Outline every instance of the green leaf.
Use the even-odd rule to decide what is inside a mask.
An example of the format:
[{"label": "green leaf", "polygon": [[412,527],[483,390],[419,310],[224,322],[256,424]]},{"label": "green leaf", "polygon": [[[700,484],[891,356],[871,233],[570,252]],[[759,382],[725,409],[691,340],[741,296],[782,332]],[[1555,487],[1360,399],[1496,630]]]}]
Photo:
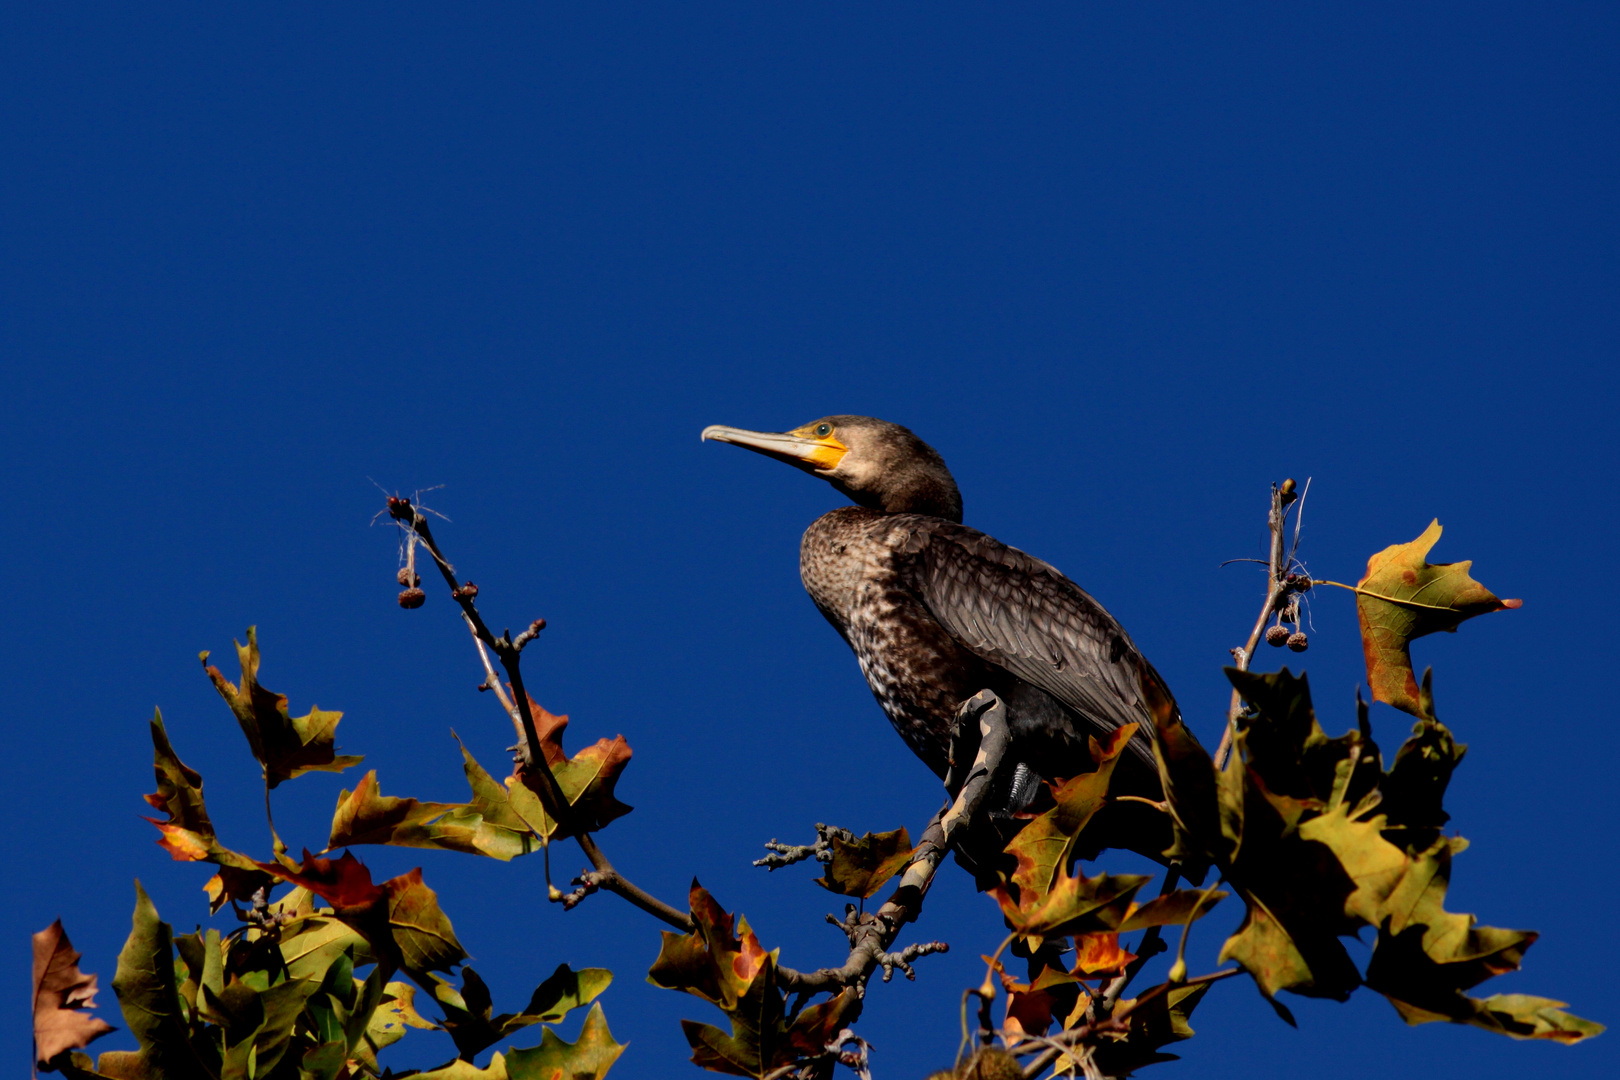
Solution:
[{"label": "green leaf", "polygon": [[1205,983],[1193,986],[1173,986],[1136,1006],[1128,1017],[1128,1030],[1123,1040],[1102,1040],[1097,1046],[1094,1057],[1095,1067],[1105,1076],[1127,1076],[1147,1065],[1179,1059],[1177,1055],[1161,1053],[1161,1048],[1169,1044],[1191,1038],[1194,1032],[1189,1023],[1190,1016],[1212,984]]},{"label": "green leaf", "polygon": [[472,968],[464,965],[461,970],[463,986],[458,994],[441,979],[436,980],[436,995],[446,1015],[443,1026],[451,1035],[462,1058],[470,1060],[483,1049],[527,1026],[560,1021],[570,1010],[589,1003],[602,993],[611,982],[611,973],[604,969],[591,968],[576,973],[564,963],[536,989],[523,1012],[492,1017],[493,1003],[486,985]]},{"label": "green leaf", "polygon": [[1436,519],[1415,541],[1390,546],[1370,558],[1365,576],[1356,585],[1356,599],[1369,681],[1374,699],[1419,716],[1424,715],[1409,653],[1410,641],[1438,631],[1454,631],[1464,620],[1495,611],[1521,607],[1520,600],[1501,600],[1470,576],[1471,561],[1448,564],[1429,564],[1426,556],[1441,536],[1442,528]]},{"label": "green leaf", "polygon": [[544,1029],[540,1046],[527,1050],[512,1048],[505,1055],[507,1074],[510,1080],[600,1080],[624,1051],[625,1045],[617,1043],[611,1035],[600,1004],[595,1002],[590,1008],[577,1040],[571,1044],[562,1040],[550,1028]]},{"label": "green leaf", "polygon": [[194,1074],[198,1067],[190,1047],[175,978],[171,928],[161,921],[148,896],[137,879],[132,931],[121,951],[113,984],[127,1026],[138,1042],[139,1062],[125,1062],[139,1070],[138,1075],[183,1077]]},{"label": "green leaf", "polygon": [[419,982],[424,982],[428,972],[448,970],[466,958],[467,954],[456,938],[449,919],[440,908],[434,891],[422,882],[420,867],[383,883],[387,893],[387,916],[389,929],[400,958],[400,966]]},{"label": "green leaf", "polygon": [[361,1040],[353,1049],[353,1056],[374,1072],[380,1071],[376,1056],[378,1052],[402,1039],[408,1027],[433,1031],[440,1026],[423,1018],[414,1007],[416,988],[409,984],[397,981],[387,983],[378,1007],[371,1014]]},{"label": "green leaf", "polygon": [[1065,871],[1072,865],[1077,839],[1096,814],[1106,805],[1108,789],[1116,763],[1139,726],[1131,723],[1120,726],[1101,741],[1094,737],[1089,740],[1095,770],[1069,779],[1053,787],[1054,806],[1025,825],[1005,848],[1018,862],[1011,878],[1022,894],[1030,891],[1039,897],[1049,890],[1061,869]]},{"label": "green leaf", "polygon": [[1046,937],[1096,932],[1117,931],[1126,918],[1136,891],[1152,879],[1145,875],[1119,875],[1099,874],[1092,878],[1072,877],[1060,867],[1051,891],[1041,895],[1032,890],[1020,892],[1016,901],[1006,886],[998,886],[990,891],[1000,906],[1009,927],[1028,941],[1032,951],[1039,950]]},{"label": "green leaf", "polygon": [[287,697],[264,689],[257,681],[260,657],[254,626],[247,630],[248,645],[236,644],[241,670],[241,687],[227,681],[217,668],[207,665],[208,651],[199,654],[209,676],[237,719],[256,759],[261,763],[266,784],[272,787],[310,771],[339,772],[364,760],[358,756],[338,756],[334,750],[335,729],[343,714],[314,708],[302,717],[290,717]]},{"label": "green leaf", "polygon": [[876,893],[885,882],[904,869],[911,859],[913,849],[907,830],[903,827],[895,831],[880,833],[866,833],[856,841],[846,841],[834,834],[830,846],[833,857],[821,878],[814,879],[815,883],[836,894],[865,899]]}]

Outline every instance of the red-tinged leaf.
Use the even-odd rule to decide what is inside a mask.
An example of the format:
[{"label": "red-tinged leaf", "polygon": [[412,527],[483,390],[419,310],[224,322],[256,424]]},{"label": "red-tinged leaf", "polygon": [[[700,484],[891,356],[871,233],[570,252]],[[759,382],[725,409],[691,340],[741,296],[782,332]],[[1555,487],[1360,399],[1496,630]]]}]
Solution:
[{"label": "red-tinged leaf", "polygon": [[836,834],[831,839],[832,860],[827,864],[822,877],[814,880],[816,884],[837,894],[864,899],[872,896],[891,878],[909,864],[913,850],[907,829],[903,827],[895,831],[880,833],[866,833],[856,841],[846,841]]},{"label": "red-tinged leaf", "polygon": [[543,756],[572,810],[571,828],[561,830],[544,808],[539,792],[544,786],[543,778],[528,773],[519,766],[506,782],[512,808],[536,835],[550,839],[566,838],[578,830],[594,832],[632,810],[613,795],[617,780],[633,754],[622,734],[611,740],[604,738],[570,758],[562,748],[562,739],[569,717],[550,714],[531,698],[529,702]]},{"label": "red-tinged leaf", "polygon": [[998,886],[990,892],[1000,906],[1009,927],[1029,942],[1032,950],[1038,950],[1046,937],[1114,930],[1124,921],[1135,892],[1152,879],[1144,875],[1116,875],[1100,874],[1092,878],[1072,877],[1061,868],[1051,890],[1043,897],[1024,891],[1015,902],[1006,886]]},{"label": "red-tinged leaf", "polygon": [[1426,556],[1441,536],[1442,528],[1436,519],[1415,541],[1391,546],[1371,557],[1365,574],[1355,589],[1369,683],[1374,698],[1418,716],[1424,716],[1409,652],[1410,641],[1438,631],[1454,631],[1464,620],[1484,614],[1521,606],[1521,600],[1501,600],[1470,576],[1471,560],[1450,564],[1428,564]]},{"label": "red-tinged leaf", "polygon": [[327,900],[340,915],[373,907],[388,894],[387,887],[373,884],[369,869],[348,851],[336,859],[311,855],[306,848],[302,865],[291,865],[281,862],[257,863],[258,868],[281,879],[306,888]]},{"label": "red-tinged leaf", "polygon": [[1136,959],[1136,955],[1120,947],[1118,932],[1098,932],[1075,937],[1076,953],[1074,972],[1088,977],[1103,974],[1117,974]]},{"label": "red-tinged leaf", "polygon": [[359,756],[337,756],[334,745],[335,729],[343,714],[314,708],[302,717],[291,717],[286,696],[264,689],[257,681],[260,658],[255,627],[247,629],[248,645],[236,644],[241,670],[241,687],[227,681],[217,668],[207,665],[208,651],[200,654],[209,677],[238,720],[253,753],[262,765],[266,785],[272,787],[310,771],[339,772],[363,760]]},{"label": "red-tinged leaf", "polygon": [[75,951],[59,919],[49,927],[33,935],[33,1021],[35,1062],[41,1067],[65,1051],[84,1048],[93,1040],[117,1029],[86,1010],[94,1009],[97,980],[95,975],[82,973],[77,965],[82,955]]},{"label": "red-tinged leaf", "polygon": [[154,769],[158,790],[144,797],[149,805],[167,815],[164,819],[146,818],[163,833],[159,843],[176,861],[206,861],[220,866],[222,870],[203,887],[209,892],[211,914],[229,900],[245,901],[258,889],[271,883],[273,879],[262,872],[250,857],[220,845],[206,808],[201,775],[182,763],[170,742],[159,712],[150,723],[154,750]]},{"label": "red-tinged leaf", "polygon": [[1032,892],[1039,897],[1050,889],[1060,869],[1067,871],[1072,862],[1076,841],[1087,825],[1105,804],[1114,767],[1139,726],[1131,722],[1121,726],[1102,739],[1091,738],[1090,747],[1095,769],[1055,784],[1051,790],[1056,805],[1028,823],[1005,849],[1018,860],[1011,880],[1021,892]]},{"label": "red-tinged leaf", "polygon": [[840,1032],[846,1028],[860,1004],[860,995],[852,988],[846,988],[833,997],[801,1010],[788,1027],[788,1040],[796,1051],[807,1056],[815,1056],[826,1052],[829,1046],[834,1044]]},{"label": "red-tinged leaf", "polygon": [[663,932],[663,946],[647,977],[652,984],[694,994],[726,1010],[732,1009],[771,958],[743,918],[733,919],[695,879],[688,895],[695,930],[687,935]]}]

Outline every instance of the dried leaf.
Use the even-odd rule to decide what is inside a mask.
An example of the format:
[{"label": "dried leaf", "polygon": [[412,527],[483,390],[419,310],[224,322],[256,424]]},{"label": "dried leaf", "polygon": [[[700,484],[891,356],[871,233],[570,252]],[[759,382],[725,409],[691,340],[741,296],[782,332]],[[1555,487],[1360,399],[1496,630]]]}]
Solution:
[{"label": "dried leaf", "polygon": [[117,1029],[86,1010],[95,1008],[96,975],[82,973],[77,965],[82,956],[73,947],[59,920],[32,936],[33,958],[32,997],[35,1062],[42,1066],[68,1049],[83,1049],[93,1040]]},{"label": "dried leaf", "polygon": [[1418,716],[1424,716],[1409,653],[1410,641],[1438,631],[1453,631],[1462,621],[1487,613],[1521,606],[1521,600],[1501,600],[1470,576],[1471,560],[1450,564],[1429,564],[1426,557],[1441,535],[1442,528],[1436,519],[1417,539],[1409,543],[1393,545],[1371,557],[1366,572],[1355,590],[1369,682],[1374,698]]},{"label": "dried leaf", "polygon": [[287,697],[264,689],[257,681],[260,658],[254,626],[247,630],[248,645],[236,644],[241,670],[241,687],[227,681],[217,668],[207,665],[208,651],[199,655],[210,678],[238,720],[253,753],[262,766],[266,784],[271,788],[309,771],[339,772],[364,760],[358,756],[338,756],[334,750],[335,729],[343,714],[315,709],[301,717],[290,717]]},{"label": "dried leaf", "polygon": [[880,833],[867,833],[855,841],[846,841],[834,834],[830,845],[833,857],[821,878],[815,879],[815,883],[836,894],[865,899],[876,893],[885,882],[904,869],[910,862],[913,850],[907,830],[903,827],[895,831]]},{"label": "dried leaf", "polygon": [[510,1049],[505,1056],[507,1073],[510,1080],[600,1080],[626,1048],[614,1040],[606,1022],[600,1003],[594,1003],[587,1014],[577,1040],[571,1044],[562,1040],[550,1028],[544,1029],[540,1046],[528,1050]]}]

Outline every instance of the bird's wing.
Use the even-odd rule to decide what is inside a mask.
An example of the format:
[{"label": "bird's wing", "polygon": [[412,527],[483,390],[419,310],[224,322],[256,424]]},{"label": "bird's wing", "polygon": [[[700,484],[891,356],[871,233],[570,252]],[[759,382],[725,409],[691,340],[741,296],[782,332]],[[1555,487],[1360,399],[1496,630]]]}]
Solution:
[{"label": "bird's wing", "polygon": [[1129,721],[1142,724],[1131,749],[1153,764],[1154,711],[1175,710],[1174,702],[1159,676],[1139,653],[1121,626],[1096,600],[1053,567],[971,528],[932,521],[915,524],[897,546],[902,577],[947,631],[969,651],[1032,684],[1110,732]]}]

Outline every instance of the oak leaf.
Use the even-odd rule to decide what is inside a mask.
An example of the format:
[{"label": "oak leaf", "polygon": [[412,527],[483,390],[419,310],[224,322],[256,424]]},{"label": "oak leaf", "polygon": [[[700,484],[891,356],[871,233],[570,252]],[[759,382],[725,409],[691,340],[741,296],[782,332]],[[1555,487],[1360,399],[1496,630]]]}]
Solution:
[{"label": "oak leaf", "polygon": [[75,951],[59,919],[32,937],[33,962],[32,997],[35,1063],[42,1067],[65,1051],[84,1048],[93,1040],[117,1029],[88,1011],[94,1008],[98,982],[95,975],[82,973],[77,965],[82,955]]},{"label": "oak leaf", "polygon": [[1423,713],[1409,651],[1411,640],[1439,631],[1454,631],[1464,620],[1495,611],[1521,607],[1520,599],[1501,600],[1470,576],[1471,560],[1450,564],[1429,564],[1426,557],[1443,531],[1437,519],[1415,541],[1391,546],[1369,558],[1367,570],[1355,591],[1369,683],[1374,698],[1421,717]]},{"label": "oak leaf", "polygon": [[213,684],[234,713],[256,759],[260,762],[268,788],[311,771],[339,772],[364,760],[359,756],[337,756],[334,745],[335,729],[343,714],[314,708],[302,717],[290,716],[287,696],[264,689],[257,681],[260,659],[255,626],[247,630],[247,645],[236,644],[241,671],[241,686],[228,682],[216,667],[207,665],[208,651],[199,655]]}]

